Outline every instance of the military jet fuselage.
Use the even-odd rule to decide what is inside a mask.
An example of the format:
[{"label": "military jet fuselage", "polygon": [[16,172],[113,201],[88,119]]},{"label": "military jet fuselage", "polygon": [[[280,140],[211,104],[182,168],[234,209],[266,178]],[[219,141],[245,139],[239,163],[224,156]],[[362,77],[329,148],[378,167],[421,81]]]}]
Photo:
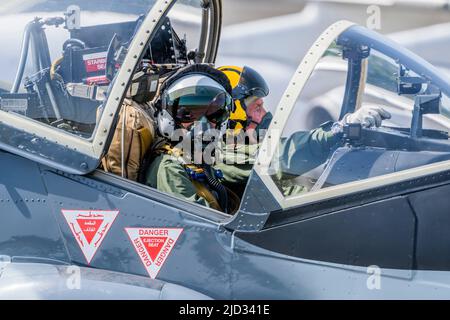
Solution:
[{"label": "military jet fuselage", "polygon": [[[277,108],[267,135],[261,145],[237,213],[231,215],[166,194],[137,181],[104,170],[100,161],[108,153],[116,128],[120,128],[119,114],[137,73],[145,67],[147,85],[141,98],[150,100],[158,96],[157,83],[167,73],[190,64],[215,63],[221,28],[221,2],[217,0],[187,2],[171,0],[160,0],[140,15],[105,24],[83,25],[77,19],[85,13],[75,6],[53,19],[39,6],[40,16],[26,25],[20,60],[13,79],[0,79],[3,89],[0,93],[0,249],[0,297],[8,297],[10,285],[25,280],[33,285],[34,298],[97,297],[98,292],[82,290],[79,296],[62,285],[44,293],[44,288],[61,280],[67,269],[74,266],[83,270],[81,280],[88,289],[96,287],[97,280],[112,288],[109,298],[132,297],[152,298],[291,299],[364,298],[448,298],[450,275],[449,236],[450,220],[450,146],[448,135],[450,124],[450,82],[441,72],[417,56],[380,35],[346,21],[336,22],[320,36],[302,60]],[[335,112],[339,119],[362,108],[382,107],[392,115],[381,127],[345,126],[342,134],[327,150],[298,138],[298,132],[320,132],[302,119],[312,110],[321,108],[328,93],[316,89],[315,83],[325,83],[338,101]],[[57,24],[66,35],[55,58],[51,33]],[[325,119],[319,130],[331,133],[334,119]],[[106,9],[90,9],[101,19]],[[9,277],[15,270],[22,270],[23,278]],[[287,192],[299,188],[301,192],[294,194]]]}]

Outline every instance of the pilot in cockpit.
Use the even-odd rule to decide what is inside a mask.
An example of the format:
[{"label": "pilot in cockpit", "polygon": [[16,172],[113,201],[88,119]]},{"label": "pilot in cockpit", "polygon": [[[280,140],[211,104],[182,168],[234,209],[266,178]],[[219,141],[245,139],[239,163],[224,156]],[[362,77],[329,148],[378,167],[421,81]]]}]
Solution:
[{"label": "pilot in cockpit", "polygon": [[[235,108],[227,124],[227,135],[227,142],[222,150],[223,161],[217,165],[222,167],[224,163],[229,163],[229,159],[244,161],[248,163],[254,163],[256,154],[273,118],[272,114],[264,108],[264,99],[269,93],[269,88],[263,77],[255,70],[247,66],[242,67],[236,66],[225,66],[219,68],[228,78],[233,89],[232,93],[235,104]],[[324,163],[335,145],[340,141],[344,125],[349,124],[361,124],[364,128],[380,127],[383,120],[392,118],[390,114],[382,108],[374,107],[367,107],[346,115],[342,120],[334,123],[330,122],[308,132],[298,131],[282,143],[279,154],[282,165],[299,174],[306,172]],[[306,187],[301,185],[286,183],[289,179],[284,176],[272,177],[279,180],[284,196],[293,195],[307,191]],[[246,184],[233,186],[241,196]],[[279,171],[277,175],[282,175]]]},{"label": "pilot in cockpit", "polygon": [[[233,89],[232,94],[235,104],[235,108],[231,115],[227,125],[228,128],[234,129],[234,133],[241,133],[241,130],[246,132],[250,143],[255,143],[260,142],[264,135],[263,131],[268,129],[273,117],[273,115],[264,108],[264,99],[269,93],[269,88],[263,77],[255,70],[247,66],[242,67],[236,66],[225,66],[217,68],[227,76]],[[382,120],[389,119],[391,114],[381,108],[364,108],[353,114],[348,114],[342,122],[342,124],[351,123],[360,123],[365,127],[381,126]]]},{"label": "pilot in cockpit", "polygon": [[[175,196],[231,214],[235,213],[239,206],[243,190],[252,170],[259,144],[246,140],[223,141],[230,131],[230,117],[236,110],[236,105],[241,105],[249,121],[243,123],[242,127],[247,130],[255,130],[266,129],[271,120],[271,114],[264,109],[262,98],[267,94],[269,90],[258,90],[262,87],[246,87],[242,85],[237,91],[226,74],[207,65],[192,65],[182,69],[163,84],[157,109],[157,127],[162,140],[153,148],[152,159],[145,175],[145,184]],[[311,165],[318,165],[324,162],[332,149],[340,139],[343,125],[353,123],[359,123],[366,127],[379,126],[384,119],[390,118],[390,114],[380,108],[363,108],[354,113],[346,115],[341,122],[337,122],[327,128],[317,128],[308,132],[297,132],[284,142],[284,149],[288,152],[290,158],[300,161],[308,159]],[[301,185],[287,192],[296,193],[306,191]],[[252,70],[253,77],[264,79]],[[240,79],[237,83],[244,84],[250,82]],[[247,73],[241,72],[240,78]],[[235,95],[240,92],[240,96]]]},{"label": "pilot in cockpit", "polygon": [[[146,184],[159,190],[179,197],[191,202],[195,202],[230,214],[236,211],[240,201],[238,197],[229,187],[229,183],[241,183],[244,178],[238,168],[228,166],[222,170],[216,166],[214,159],[214,150],[207,151],[212,145],[215,150],[216,143],[221,139],[221,125],[226,122],[233,107],[233,101],[231,95],[231,87],[227,78],[223,73],[207,65],[195,64],[181,69],[164,83],[161,88],[159,100],[156,104],[158,110],[157,115],[158,132],[162,139],[152,147],[150,164],[146,172],[145,180]],[[209,139],[205,138],[209,134]]]}]

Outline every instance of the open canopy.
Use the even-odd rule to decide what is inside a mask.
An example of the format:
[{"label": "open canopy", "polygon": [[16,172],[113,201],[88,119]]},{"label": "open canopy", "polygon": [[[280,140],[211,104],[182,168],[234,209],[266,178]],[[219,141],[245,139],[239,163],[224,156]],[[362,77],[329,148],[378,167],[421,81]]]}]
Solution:
[{"label": "open canopy", "polygon": [[[450,143],[448,133],[450,129],[450,80],[440,71],[416,55],[377,33],[342,20],[328,28],[311,47],[297,70],[278,107],[260,150],[251,178],[247,186],[240,214],[230,223],[231,227],[249,231],[263,228],[268,219],[282,220],[289,214],[304,214],[316,204],[330,203],[332,199],[337,207],[343,204],[339,199],[369,190],[374,190],[438,172],[450,168]],[[333,124],[342,120],[348,114],[362,109],[381,108],[390,114],[390,118],[383,121],[380,127],[366,128],[360,125],[345,125],[341,130]]]},{"label": "open canopy", "polygon": [[[117,114],[134,75],[144,67],[151,65],[184,66],[191,61],[213,63],[216,56],[221,25],[221,0],[162,0],[126,1],[92,1],[76,0],[58,1],[4,1],[0,6],[1,21],[6,25],[0,33],[0,40],[11,45],[1,51],[0,100],[0,147],[4,149],[70,173],[85,174],[96,169],[113,132]],[[12,33],[10,26],[19,29]],[[16,37],[23,32],[23,39]]]}]

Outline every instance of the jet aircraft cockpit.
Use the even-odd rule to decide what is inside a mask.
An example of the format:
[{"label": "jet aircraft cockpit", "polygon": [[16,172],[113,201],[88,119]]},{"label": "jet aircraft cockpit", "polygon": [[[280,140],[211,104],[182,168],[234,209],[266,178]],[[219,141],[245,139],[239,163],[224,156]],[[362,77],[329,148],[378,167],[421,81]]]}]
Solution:
[{"label": "jet aircraft cockpit", "polygon": [[[213,63],[216,55],[221,23],[221,7],[218,1],[189,0],[177,1],[128,1],[125,7],[121,1],[93,2],[81,0],[68,1],[31,1],[15,9],[20,12],[10,12],[8,5],[0,14],[4,23],[14,18],[23,31],[23,38],[13,40],[2,62],[4,71],[0,77],[0,110],[4,124],[0,140],[5,149],[13,150],[56,167],[76,173],[90,172],[96,168],[108,142],[119,107],[129,91],[133,89],[133,97],[140,102],[151,101],[157,93],[159,80],[165,74],[188,64],[197,63]],[[136,82],[136,74],[144,75]]]},{"label": "jet aircraft cockpit", "polygon": [[[263,183],[275,198],[279,208],[291,208],[325,199],[332,199],[343,193],[359,192],[365,188],[384,184],[391,179],[399,181],[422,170],[432,170],[437,164],[450,160],[449,132],[450,128],[450,85],[444,74],[419,57],[378,34],[359,26],[343,21],[329,28],[314,44],[301,63],[280,103],[257,163],[254,183]],[[382,122],[381,126],[368,127],[361,124],[344,125],[340,137],[331,143],[329,137],[316,134],[319,138],[313,142],[298,138],[298,132],[313,132],[319,128],[326,133],[334,130],[333,126],[341,121],[349,114],[364,109],[381,108],[389,113],[390,117]],[[311,115],[316,115],[315,121],[311,121]]]},{"label": "jet aircraft cockpit", "polygon": [[[107,97],[108,88],[123,63],[131,42],[145,19],[145,12],[134,20],[121,22],[84,26],[81,22],[84,13],[79,6],[71,5],[63,15],[36,17],[26,24],[17,72],[10,88],[3,88],[4,92],[0,96],[0,108],[5,111],[10,111],[86,138],[90,137],[94,131],[99,107]],[[156,79],[163,70],[162,66],[166,67],[185,65],[190,61],[199,60],[202,53],[198,51],[188,51],[186,33],[180,37],[171,22],[171,18],[167,15],[161,22],[152,41],[148,45],[139,63],[138,69],[148,74],[153,73]],[[63,42],[58,51],[51,53],[47,34],[54,32],[54,29],[65,29],[67,38]],[[150,99],[156,92],[156,86],[151,87],[151,83],[146,83],[142,91],[146,90],[146,99]]]},{"label": "jet aircraft cockpit", "polygon": [[[0,40],[4,47],[0,52],[0,192],[0,297],[27,292],[25,297],[46,298],[171,298],[173,292],[186,299],[200,296],[179,286],[219,299],[397,298],[448,298],[449,294],[450,190],[450,82],[445,73],[383,36],[347,21],[336,22],[317,38],[300,63],[273,114],[270,126],[256,150],[256,157],[247,163],[250,176],[242,191],[238,211],[223,212],[105,170],[100,165],[114,143],[125,145],[116,133],[128,123],[122,120],[130,96],[144,105],[158,95],[158,82],[186,64],[214,64],[221,31],[221,0],[38,0],[16,1],[2,0],[0,7]],[[348,116],[372,108],[385,110],[384,120],[370,126],[363,122],[345,122]],[[82,290],[69,289],[68,280],[74,275],[72,266],[82,269]],[[371,277],[379,277],[383,290],[374,290],[368,284]],[[126,283],[137,287],[133,291],[123,290]]]},{"label": "jet aircraft cockpit", "polygon": [[[343,20],[332,26],[320,36],[302,61],[277,109],[265,140],[260,147],[257,160],[243,195],[240,211],[231,223],[250,217],[249,212],[256,213],[255,223],[246,223],[258,230],[272,212],[285,208],[291,208],[386,183],[437,169],[435,165],[450,160],[448,138],[450,124],[449,85],[443,74],[428,63],[382,36]],[[169,73],[188,64],[214,63],[219,42],[221,19],[220,1],[188,0],[131,2],[128,14],[111,13],[118,5],[113,1],[110,6],[85,5],[81,0],[68,7],[52,1],[29,8],[32,16],[24,10],[24,33],[22,43],[16,43],[21,53],[15,57],[14,72],[5,72],[0,100],[0,144],[2,148],[71,174],[88,174],[96,170],[110,145],[124,98],[134,90],[134,100],[149,102],[157,95],[159,80]],[[348,114],[369,107],[383,108],[392,115],[379,127],[366,128],[360,125],[344,125],[339,139],[325,147],[308,145],[297,134],[319,130],[330,133],[335,122],[339,122]],[[309,120],[311,114],[320,114],[321,123]],[[145,74],[139,81],[135,81],[136,74]]]}]

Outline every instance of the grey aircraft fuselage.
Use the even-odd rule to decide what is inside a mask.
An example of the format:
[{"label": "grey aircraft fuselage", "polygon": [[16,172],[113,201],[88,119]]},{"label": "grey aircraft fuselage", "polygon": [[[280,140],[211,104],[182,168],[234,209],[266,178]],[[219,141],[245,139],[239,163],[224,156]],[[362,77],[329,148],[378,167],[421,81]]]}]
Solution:
[{"label": "grey aircraft fuselage", "polygon": [[[156,279],[215,299],[343,299],[450,298],[450,213],[450,180],[448,139],[414,139],[401,132],[384,129],[371,131],[366,148],[347,148],[344,164],[333,158],[325,172],[335,182],[333,192],[311,192],[296,199],[285,199],[269,176],[260,175],[270,152],[262,147],[244,194],[239,212],[232,217],[160,192],[154,189],[96,169],[106,151],[115,127],[126,86],[146,49],[175,0],[159,0],[144,19],[128,48],[122,67],[115,77],[101,118],[91,139],[84,139],[11,112],[0,111],[0,261],[67,264],[124,274],[131,277],[142,276]],[[380,36],[346,22],[337,22],[312,47],[280,102],[271,127],[282,132],[302,87],[309,78],[302,74],[311,74],[320,57],[336,38],[356,39],[358,46],[348,46],[356,61],[362,44],[399,58],[425,78],[433,80],[448,94],[450,87],[438,71]],[[214,63],[220,36],[221,0],[210,0],[209,15],[204,15],[200,49],[205,63]],[[355,112],[362,75],[362,59],[351,71],[341,112]],[[393,148],[391,141],[405,141],[401,147]],[[323,197],[315,201],[305,201],[318,195]],[[2,280],[2,263],[0,263],[0,285]],[[152,236],[149,230],[157,230]]]},{"label": "grey aircraft fuselage", "polygon": [[[1,183],[0,188],[0,254],[13,257],[52,259],[65,263],[145,276],[147,273],[124,228],[183,228],[180,238],[156,278],[190,288],[213,298],[226,299],[281,299],[366,298],[444,298],[449,296],[450,260],[448,253],[450,218],[448,214],[450,185],[448,173],[417,180],[413,185],[384,188],[345,199],[305,208],[300,211],[281,212],[277,219],[269,219],[266,227],[260,232],[234,232],[223,227],[224,216],[168,196],[132,182],[100,172],[87,176],[70,175],[5,152],[0,152]],[[89,266],[61,212],[68,209],[87,209],[118,210],[119,214]],[[381,273],[380,286],[369,285],[378,267]]]}]

